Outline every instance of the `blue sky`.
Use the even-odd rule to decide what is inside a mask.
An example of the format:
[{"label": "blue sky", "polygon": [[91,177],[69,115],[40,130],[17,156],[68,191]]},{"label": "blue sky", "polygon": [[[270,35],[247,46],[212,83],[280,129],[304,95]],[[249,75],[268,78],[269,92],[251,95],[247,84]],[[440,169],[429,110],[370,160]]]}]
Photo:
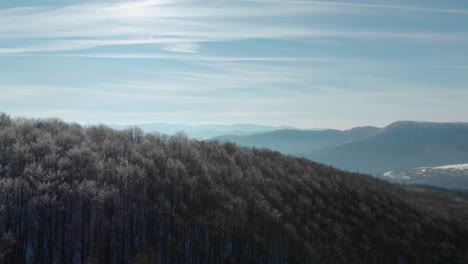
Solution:
[{"label": "blue sky", "polygon": [[215,1],[171,0],[125,1],[16,0],[0,2],[0,110],[16,116],[48,117],[53,116],[82,123],[106,123],[129,124],[152,122],[199,124],[222,124],[249,123],[306,127],[347,128],[362,125],[382,126],[397,120],[454,121],[468,121],[468,0],[361,1],[255,0],[250,1],[232,0]]}]

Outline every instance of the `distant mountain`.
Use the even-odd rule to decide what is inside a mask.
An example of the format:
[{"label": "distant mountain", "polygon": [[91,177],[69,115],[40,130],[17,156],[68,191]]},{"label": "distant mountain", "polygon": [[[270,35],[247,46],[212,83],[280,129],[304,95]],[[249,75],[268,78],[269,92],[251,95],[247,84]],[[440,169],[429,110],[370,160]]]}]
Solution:
[{"label": "distant mountain", "polygon": [[[371,127],[360,127],[343,131],[330,129],[318,131],[287,129],[249,135],[233,135],[219,136],[212,139],[224,142],[233,142],[240,145],[261,148],[268,148],[288,154],[305,157],[318,162],[322,162],[346,170],[368,173],[381,177],[385,172],[394,171],[395,175],[410,174],[414,176],[411,181],[401,181],[399,182],[429,184],[444,187],[451,187],[465,180],[449,170],[442,174],[440,170],[435,170],[431,177],[421,178],[416,176],[417,168],[424,167],[435,167],[450,164],[468,163],[468,123],[438,123],[407,121],[398,121],[383,128]],[[388,176],[383,179],[392,180]]]},{"label": "distant mountain", "polygon": [[383,178],[394,182],[408,184],[434,185],[447,188],[460,189],[468,189],[468,163],[466,164],[458,164],[434,167],[421,167],[408,170],[390,171],[383,173]]},{"label": "distant mountain", "polygon": [[287,129],[273,131],[265,133],[261,133],[250,135],[245,135],[239,136],[233,135],[219,136],[212,139],[224,142],[233,142],[245,146],[251,146],[259,148],[267,148],[289,154],[300,154],[313,149],[317,149],[329,146],[333,146],[362,139],[371,135],[380,130],[376,127],[358,127],[350,130],[343,131],[330,129],[324,130],[309,130]]},{"label": "distant mountain", "polygon": [[419,167],[425,167],[440,166],[448,164],[468,163],[468,123],[438,123],[403,121],[399,121],[388,126],[367,137],[355,141],[333,146],[329,146],[318,149],[311,148],[311,150],[304,153],[304,156],[313,160],[326,163],[344,169],[369,173],[382,173],[388,171],[409,169]]},{"label": "distant mountain", "polygon": [[172,135],[178,132],[182,131],[192,138],[206,139],[222,135],[247,135],[257,133],[262,133],[282,129],[295,129],[294,127],[288,126],[267,126],[251,124],[216,125],[193,125],[179,124],[157,123],[145,123],[147,124],[125,125],[110,125],[110,127],[120,130],[137,126],[147,132],[158,132],[164,134]]}]

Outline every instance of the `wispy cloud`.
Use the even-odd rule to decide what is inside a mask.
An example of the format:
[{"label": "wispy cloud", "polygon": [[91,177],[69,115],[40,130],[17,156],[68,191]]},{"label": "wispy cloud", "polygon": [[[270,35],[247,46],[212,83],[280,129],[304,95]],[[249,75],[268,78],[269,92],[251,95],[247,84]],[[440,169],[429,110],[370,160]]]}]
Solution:
[{"label": "wispy cloud", "polygon": [[314,62],[323,61],[328,59],[316,57],[287,57],[271,56],[267,57],[249,56],[242,57],[226,56],[198,55],[179,55],[175,54],[153,53],[67,53],[55,56],[64,57],[91,58],[114,59],[130,59],[153,60],[178,60],[185,61],[208,62]]},{"label": "wispy cloud", "polygon": [[399,5],[377,4],[362,3],[350,2],[326,1],[302,0],[243,0],[249,2],[268,3],[291,4],[291,3],[304,5],[319,6],[338,7],[357,8],[361,10],[364,8],[381,9],[400,10],[408,11],[425,12],[442,13],[457,14],[468,15],[468,9],[458,9],[436,8],[420,7],[416,6],[406,5]]},{"label": "wispy cloud", "polygon": [[0,104],[3,111],[34,116],[58,115],[69,120],[136,122],[166,121],[179,122],[242,122],[332,127],[378,123],[401,119],[455,118],[466,120],[468,94],[466,73],[468,34],[466,10],[453,8],[436,0],[421,1],[404,4],[398,0],[389,0],[384,4],[359,1],[254,0],[248,1],[151,0],[139,1],[78,1],[72,5],[65,6],[54,0],[55,4],[5,9],[0,9]]},{"label": "wispy cloud", "polygon": [[154,44],[159,45],[163,49],[176,52],[196,52],[202,42],[221,42],[248,39],[340,38],[349,39],[413,41],[420,42],[468,42],[468,33],[464,32],[398,31],[378,30],[352,27],[346,28],[326,28],[283,20],[282,18],[319,16],[360,12],[367,8],[386,8],[418,11],[467,12],[463,10],[443,10],[428,8],[386,5],[309,1],[297,1],[297,5],[282,1],[254,1],[240,2],[236,1],[212,2],[203,2],[159,0],[155,1],[123,2],[113,4],[105,3],[84,3],[58,8],[40,7],[17,8],[0,10],[0,39],[8,39],[11,44],[0,48],[0,54],[11,54],[39,52],[54,52],[89,49],[104,46]]},{"label": "wispy cloud", "polygon": [[163,45],[163,49],[174,52],[191,53],[198,52],[199,48],[199,44],[195,43],[178,43],[176,44],[172,44],[164,46]]}]

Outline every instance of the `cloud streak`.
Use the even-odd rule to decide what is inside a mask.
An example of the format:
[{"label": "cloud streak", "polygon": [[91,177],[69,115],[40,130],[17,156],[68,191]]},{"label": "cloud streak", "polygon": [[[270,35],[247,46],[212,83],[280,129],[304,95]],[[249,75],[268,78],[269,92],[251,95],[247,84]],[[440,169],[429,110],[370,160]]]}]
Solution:
[{"label": "cloud streak", "polygon": [[302,0],[244,0],[247,2],[268,3],[289,4],[293,3],[296,4],[315,6],[341,7],[352,8],[358,9],[362,11],[362,9],[382,9],[402,11],[430,12],[435,13],[442,13],[455,14],[468,15],[468,9],[456,9],[436,8],[420,7],[414,6],[398,5],[378,4],[358,3],[348,2],[326,1]]},{"label": "cloud streak", "polygon": [[[150,44],[159,45],[161,49],[174,52],[197,52],[205,42],[224,42],[249,39],[290,39],[295,38],[312,39],[316,38],[329,39],[358,39],[374,41],[396,41],[417,42],[468,43],[468,33],[461,32],[399,31],[393,31],[358,28],[324,28],[296,22],[288,22],[278,18],[321,16],[361,12],[367,8],[399,9],[413,11],[454,12],[458,10],[445,10],[399,6],[330,2],[306,1],[298,1],[298,6],[281,1],[251,1],[243,2],[226,1],[221,4],[210,2],[203,3],[199,2],[158,0],[154,1],[126,2],[115,4],[99,3],[95,4],[85,3],[57,8],[43,7],[14,8],[0,11],[0,39],[16,40],[16,44],[0,47],[0,54],[11,54],[84,50],[107,46],[124,46]],[[27,45],[21,43],[26,39]],[[457,12],[465,13],[465,9]]]},{"label": "cloud streak", "polygon": [[75,5],[49,6],[42,1],[40,6],[0,9],[0,103],[3,111],[33,115],[48,115],[55,113],[68,120],[81,120],[119,122],[149,121],[174,122],[244,122],[319,127],[337,127],[373,124],[401,119],[453,118],[466,119],[468,92],[466,70],[468,34],[466,10],[449,8],[440,9],[430,5],[431,0],[426,0],[427,6],[408,6],[393,4],[382,5],[373,3],[346,2],[255,0],[249,1],[147,0],[143,1],[79,1]]},{"label": "cloud streak", "polygon": [[176,52],[189,53],[193,53],[198,52],[199,48],[200,48],[198,44],[196,43],[178,43],[176,44],[172,44],[164,46],[163,49],[169,51]]}]

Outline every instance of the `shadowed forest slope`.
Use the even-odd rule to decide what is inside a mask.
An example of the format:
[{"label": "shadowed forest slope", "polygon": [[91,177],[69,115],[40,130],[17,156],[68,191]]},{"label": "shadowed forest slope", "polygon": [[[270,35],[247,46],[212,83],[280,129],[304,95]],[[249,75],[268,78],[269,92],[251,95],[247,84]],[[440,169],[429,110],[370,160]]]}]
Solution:
[{"label": "shadowed forest slope", "polygon": [[83,127],[54,120],[12,119],[4,114],[0,115],[0,263],[462,263],[468,260],[467,200],[463,197],[455,201],[432,198],[365,175],[349,173],[303,159],[283,155],[277,152],[239,147],[234,144],[192,140],[180,134],[171,137],[144,133],[138,129],[117,131],[104,126]]}]

